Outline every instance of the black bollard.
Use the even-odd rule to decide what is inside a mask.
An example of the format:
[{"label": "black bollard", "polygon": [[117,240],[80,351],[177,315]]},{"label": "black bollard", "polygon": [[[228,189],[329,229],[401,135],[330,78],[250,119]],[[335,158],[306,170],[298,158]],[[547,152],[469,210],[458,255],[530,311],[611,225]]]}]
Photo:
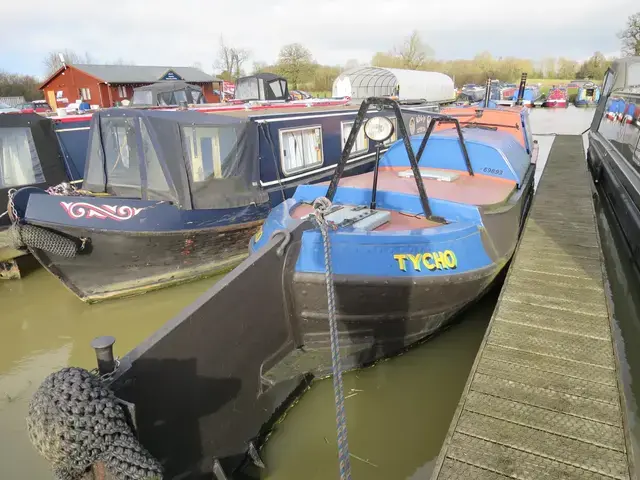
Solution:
[{"label": "black bollard", "polygon": [[115,359],[113,353],[113,346],[115,342],[115,338],[111,336],[102,336],[94,339],[91,343],[91,347],[95,350],[98,366],[99,375],[103,375],[111,373],[115,370],[116,366]]}]

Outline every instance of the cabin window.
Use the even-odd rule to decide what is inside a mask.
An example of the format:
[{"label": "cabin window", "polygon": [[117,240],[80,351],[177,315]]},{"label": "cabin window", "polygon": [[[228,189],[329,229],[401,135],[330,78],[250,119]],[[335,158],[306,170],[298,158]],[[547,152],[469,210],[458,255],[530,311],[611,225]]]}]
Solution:
[{"label": "cabin window", "polygon": [[[368,138],[366,136],[364,132],[364,128],[361,126],[356,137],[356,141],[352,149],[350,156],[352,157],[365,152],[368,152],[369,148]],[[351,132],[354,122],[353,121],[349,122],[342,122],[342,148],[344,148]]]},{"label": "cabin window", "polygon": [[195,126],[187,126],[182,128],[184,145],[187,154],[189,174],[193,183],[203,182],[210,178],[225,178],[225,162],[231,159],[231,154],[236,151],[237,138],[235,129],[227,127]]},{"label": "cabin window", "polygon": [[174,97],[175,105],[179,105],[181,101],[182,102],[186,102],[188,103],[187,95],[185,90],[179,90],[174,92]]},{"label": "cabin window", "polygon": [[155,105],[152,92],[148,90],[139,90],[134,92],[132,100],[132,105]]},{"label": "cabin window", "polygon": [[139,160],[135,130],[135,118],[109,118],[102,121],[102,133],[104,149],[105,167],[107,178],[108,192],[116,195],[141,197],[140,181]]},{"label": "cabin window", "polygon": [[279,80],[278,82],[277,80],[275,81],[269,82],[269,86],[272,91],[273,95],[275,95],[275,97],[281,97],[283,96],[283,92],[282,87]]},{"label": "cabin window", "polygon": [[30,129],[28,128],[2,128],[0,131],[0,188],[7,188],[40,183],[44,183],[45,179]]},{"label": "cabin window", "polygon": [[125,86],[119,86],[118,89],[118,93],[120,98],[128,98],[127,87]]},{"label": "cabin window", "polygon": [[259,93],[258,83],[257,79],[249,79],[241,82],[237,82],[235,94],[235,98],[245,100],[258,99],[260,98]]},{"label": "cabin window", "polygon": [[610,93],[612,89],[614,82],[614,75],[611,69],[610,69],[606,71],[605,78],[603,84],[602,95],[607,97]]},{"label": "cabin window", "polygon": [[280,153],[282,169],[285,175],[289,175],[312,169],[323,164],[323,154],[322,131],[321,126],[314,126],[302,128],[279,130],[280,146]]},{"label": "cabin window", "polygon": [[383,145],[387,146],[391,144],[397,140],[397,121],[396,117],[389,117],[389,120],[392,122],[393,126],[393,132],[389,139],[383,142]]},{"label": "cabin window", "polygon": [[174,200],[171,194],[169,186],[150,136],[144,122],[140,122],[142,146],[144,155],[144,159],[146,170],[147,194],[147,200]]}]

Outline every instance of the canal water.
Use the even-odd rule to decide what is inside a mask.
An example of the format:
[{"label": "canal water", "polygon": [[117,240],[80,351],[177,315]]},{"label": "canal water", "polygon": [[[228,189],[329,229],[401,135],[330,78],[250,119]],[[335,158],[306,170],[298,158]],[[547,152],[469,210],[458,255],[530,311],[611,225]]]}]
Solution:
[{"label": "canal water", "polygon": [[[217,279],[209,279],[131,298],[90,305],[84,305],[43,269],[36,269],[22,280],[0,282],[0,442],[0,479],[51,479],[47,463],[35,453],[27,438],[24,423],[30,397],[46,375],[67,365],[94,368],[95,360],[89,342],[98,335],[114,335],[117,339],[116,354],[123,355],[210,287]],[[353,479],[428,479],[499,294],[499,284],[456,324],[430,341],[400,356],[364,370],[347,374],[345,378],[346,407]],[[331,380],[323,380],[316,383],[276,427],[262,454],[268,469],[247,476],[268,480],[337,479],[335,415]],[[553,142],[552,133],[581,134],[590,124],[592,111],[572,108],[555,110],[533,109],[532,122],[540,148],[539,177]],[[640,365],[638,320],[627,329],[621,329],[620,344],[626,346],[625,381],[635,431],[639,430],[634,399],[640,391],[631,381],[633,371],[628,364]],[[613,291],[627,299],[635,286],[624,284],[624,275],[612,275]],[[628,305],[615,312],[622,318],[633,316],[635,311]]]}]

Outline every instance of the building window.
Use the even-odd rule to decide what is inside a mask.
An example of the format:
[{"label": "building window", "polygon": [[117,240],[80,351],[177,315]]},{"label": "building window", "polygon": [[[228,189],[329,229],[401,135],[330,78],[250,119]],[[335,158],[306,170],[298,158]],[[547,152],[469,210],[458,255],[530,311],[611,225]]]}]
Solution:
[{"label": "building window", "polygon": [[119,86],[118,89],[118,93],[120,98],[128,98],[127,87],[125,86]]},{"label": "building window", "polygon": [[91,100],[91,96],[90,89],[88,88],[81,88],[79,89],[80,97],[83,100]]},{"label": "building window", "polygon": [[[356,137],[356,141],[351,151],[350,156],[354,156],[361,153],[366,152],[369,150],[368,138],[365,135],[362,125]],[[342,146],[343,150],[351,131],[354,123],[353,121],[350,122],[341,122],[342,132]]]},{"label": "building window", "polygon": [[322,126],[314,126],[301,128],[281,130],[279,131],[281,164],[284,175],[289,175],[314,168],[323,164]]}]

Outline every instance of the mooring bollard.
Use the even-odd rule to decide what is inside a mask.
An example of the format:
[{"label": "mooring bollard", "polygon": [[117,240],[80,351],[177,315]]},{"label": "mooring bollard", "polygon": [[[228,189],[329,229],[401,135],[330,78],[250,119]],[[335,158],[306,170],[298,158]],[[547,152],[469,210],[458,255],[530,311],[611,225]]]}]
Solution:
[{"label": "mooring bollard", "polygon": [[91,343],[91,347],[95,350],[98,367],[98,371],[100,375],[103,375],[111,373],[115,370],[116,364],[113,352],[113,346],[115,342],[115,338],[111,336],[102,336],[94,339]]}]

